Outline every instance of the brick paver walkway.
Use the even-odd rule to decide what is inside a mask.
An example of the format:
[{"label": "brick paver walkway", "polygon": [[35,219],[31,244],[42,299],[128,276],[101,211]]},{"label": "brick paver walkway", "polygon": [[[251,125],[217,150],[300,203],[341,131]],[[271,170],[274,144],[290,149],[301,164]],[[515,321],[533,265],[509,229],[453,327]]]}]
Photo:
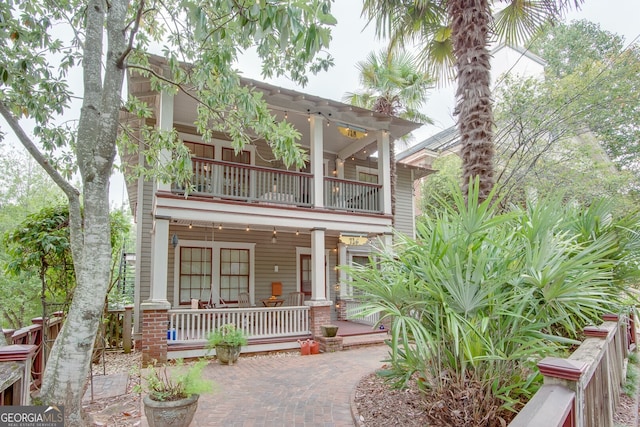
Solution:
[{"label": "brick paver walkway", "polygon": [[225,366],[212,362],[205,370],[205,377],[214,381],[218,391],[200,396],[197,412],[192,427],[217,426],[327,426],[353,426],[349,400],[353,388],[363,376],[382,366],[382,360],[386,358],[388,346],[378,345],[319,355],[287,357],[241,358],[235,366]]}]

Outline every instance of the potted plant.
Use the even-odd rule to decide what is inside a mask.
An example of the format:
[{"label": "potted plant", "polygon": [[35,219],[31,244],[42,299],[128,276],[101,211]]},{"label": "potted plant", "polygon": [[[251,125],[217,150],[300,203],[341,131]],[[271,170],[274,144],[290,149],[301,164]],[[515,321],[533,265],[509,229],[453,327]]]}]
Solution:
[{"label": "potted plant", "polygon": [[150,366],[141,377],[141,384],[135,387],[134,391],[148,393],[143,397],[144,410],[149,427],[185,427],[190,424],[196,412],[199,395],[213,390],[213,386],[210,381],[203,379],[202,372],[207,363],[206,359],[202,359],[187,367],[182,360],[178,360],[175,367],[170,367],[174,372],[170,374],[166,365],[160,367]]},{"label": "potted plant", "polygon": [[211,349],[215,348],[217,360],[222,364],[232,364],[236,362],[241,351],[241,347],[247,344],[247,338],[245,333],[233,324],[228,323],[221,326],[208,336],[208,341],[207,348]]},{"label": "potted plant", "polygon": [[339,327],[335,325],[321,325],[321,329],[323,337],[334,337],[338,334],[337,333]]}]

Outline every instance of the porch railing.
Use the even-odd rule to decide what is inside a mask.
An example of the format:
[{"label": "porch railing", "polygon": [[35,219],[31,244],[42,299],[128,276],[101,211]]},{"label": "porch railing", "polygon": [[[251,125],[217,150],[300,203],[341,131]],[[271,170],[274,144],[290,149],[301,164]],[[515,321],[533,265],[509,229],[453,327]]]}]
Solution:
[{"label": "porch railing", "polygon": [[[194,175],[192,181],[192,190],[193,194],[253,202],[263,202],[277,204],[301,206],[311,206],[312,196],[312,174],[306,173],[282,170],[200,158],[192,158]],[[174,191],[184,191],[184,187],[174,184]]]},{"label": "porch railing", "polygon": [[355,300],[343,300],[343,304],[345,304],[347,317],[351,321],[372,326],[376,325],[379,321],[380,317],[380,313],[377,313],[366,315],[363,314],[364,310],[364,305],[361,301]]},{"label": "porch railing", "polygon": [[179,309],[169,310],[169,330],[168,335],[169,343],[175,343],[206,340],[209,334],[224,324],[230,323],[245,331],[249,339],[272,338],[303,335],[310,333],[309,316],[309,306],[296,306],[294,307],[261,307],[217,309]]},{"label": "porch railing", "polygon": [[[191,194],[216,197],[233,200],[305,207],[313,207],[313,174],[291,171],[199,158],[192,158],[193,174]],[[381,213],[382,186],[377,184],[325,177],[323,193],[325,208],[370,213]],[[175,183],[172,190],[182,192],[186,189]]]},{"label": "porch railing", "polygon": [[325,207],[329,208],[345,210],[357,212],[380,213],[381,211],[380,203],[382,186],[377,184],[326,177],[324,179],[324,197]]}]

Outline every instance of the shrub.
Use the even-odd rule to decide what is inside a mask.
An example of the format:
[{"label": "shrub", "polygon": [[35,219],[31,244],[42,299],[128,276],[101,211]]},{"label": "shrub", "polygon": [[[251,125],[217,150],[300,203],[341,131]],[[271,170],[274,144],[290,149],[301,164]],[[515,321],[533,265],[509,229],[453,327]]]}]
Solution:
[{"label": "shrub", "polygon": [[626,250],[615,220],[604,222],[601,211],[584,212],[565,207],[558,201],[550,200],[500,211],[494,193],[483,203],[477,203],[477,183],[465,198],[458,188],[452,188],[453,203],[442,202],[442,209],[417,223],[417,240],[398,235],[393,250],[379,251],[376,270],[362,266],[347,269],[355,287],[360,290],[366,307],[364,315],[380,312],[382,320],[391,321],[390,366],[383,374],[397,386],[402,386],[414,373],[418,373],[424,390],[450,390],[453,384],[462,387],[472,382],[500,401],[503,411],[516,411],[538,387],[540,378],[534,363],[546,355],[562,352],[567,344],[572,344],[584,325],[598,322],[603,312],[621,312],[623,292],[629,281],[616,276],[616,268],[630,260],[631,247],[638,230],[638,222],[628,221]]}]

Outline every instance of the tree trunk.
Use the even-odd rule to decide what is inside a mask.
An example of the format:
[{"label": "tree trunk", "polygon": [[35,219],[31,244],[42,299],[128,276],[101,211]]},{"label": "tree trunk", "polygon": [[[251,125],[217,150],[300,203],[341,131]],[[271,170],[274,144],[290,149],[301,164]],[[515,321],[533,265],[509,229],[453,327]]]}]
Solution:
[{"label": "tree trunk", "polygon": [[[125,32],[127,0],[112,0],[108,5],[100,0],[91,0],[86,10],[86,32],[83,57],[84,98],[79,122],[76,153],[79,169],[82,177],[84,210],[82,216],[78,197],[68,194],[70,205],[70,236],[76,276],[76,288],[70,309],[63,327],[53,347],[45,370],[41,395],[44,404],[65,405],[66,427],[88,425],[82,420],[81,405],[82,394],[90,366],[92,353],[109,283],[111,254],[108,189],[116,148],[118,117],[125,70],[118,63],[126,49]],[[108,52],[103,59],[103,32],[106,28]],[[101,77],[104,65],[104,79]]]},{"label": "tree trunk", "polygon": [[490,54],[487,47],[489,38],[489,25],[492,18],[490,6],[488,0],[448,0],[447,9],[452,26],[452,37],[457,73],[456,112],[459,116],[458,123],[461,139],[461,153],[463,172],[463,194],[467,194],[470,179],[479,177],[479,200],[485,200],[494,185],[494,169],[493,120],[490,81]]}]

